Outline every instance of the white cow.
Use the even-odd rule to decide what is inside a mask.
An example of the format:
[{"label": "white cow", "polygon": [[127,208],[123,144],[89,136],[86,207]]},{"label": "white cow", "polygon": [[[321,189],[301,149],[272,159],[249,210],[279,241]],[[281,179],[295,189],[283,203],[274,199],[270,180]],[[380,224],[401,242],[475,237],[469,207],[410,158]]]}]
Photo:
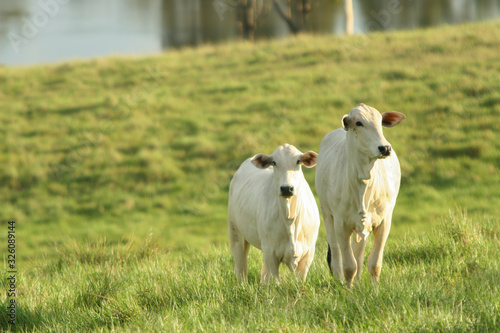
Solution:
[{"label": "white cow", "polygon": [[239,280],[247,280],[248,262],[248,253],[250,244],[263,251],[264,263],[261,274],[261,283],[267,283],[270,279],[279,277],[279,266],[283,261],[293,272],[296,268],[301,279],[305,279],[314,256],[317,237],[320,223],[319,212],[314,196],[301,170],[301,165],[311,168],[316,165],[317,153],[310,151],[303,154],[292,145],[284,144],[276,149],[271,155],[259,154],[246,160],[234,175],[229,188],[228,219],[229,236],[235,264],[234,272]]},{"label": "white cow", "polygon": [[[390,230],[392,215],[400,185],[401,172],[399,163],[396,155],[382,133],[382,126],[391,127],[396,125],[406,118],[400,112],[386,112],[381,115],[376,109],[360,103],[342,118],[342,127],[327,134],[320,145],[316,179],[316,186],[326,230],[329,247],[327,259],[331,272],[342,280],[344,278],[349,289],[356,274],[359,279],[362,269],[364,252],[368,234],[373,230],[374,239],[373,248],[368,259],[368,269],[374,283],[378,280],[381,269],[384,246]],[[354,232],[353,241],[352,248],[350,239]]]}]

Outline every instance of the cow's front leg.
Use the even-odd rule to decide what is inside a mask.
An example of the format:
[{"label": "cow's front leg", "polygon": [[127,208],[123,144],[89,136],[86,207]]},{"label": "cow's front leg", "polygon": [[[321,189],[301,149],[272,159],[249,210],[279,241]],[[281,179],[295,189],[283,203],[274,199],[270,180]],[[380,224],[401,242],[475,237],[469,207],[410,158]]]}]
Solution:
[{"label": "cow's front leg", "polygon": [[373,247],[368,259],[368,269],[370,273],[372,283],[378,282],[381,270],[383,258],[383,253],[386,241],[388,237],[390,231],[391,221],[392,216],[388,216],[378,227],[373,230]]},{"label": "cow's front leg", "polygon": [[263,247],[262,249],[263,253],[264,261],[263,267],[261,273],[261,284],[265,284],[274,279],[279,279],[279,266],[280,262],[278,258],[277,259],[272,248],[267,248]]},{"label": "cow's front leg", "polygon": [[357,270],[356,279],[359,280],[361,276],[363,268],[364,257],[364,253],[368,238],[366,236],[364,239],[360,237],[356,234],[357,233],[353,234],[351,242],[352,242],[352,247],[353,253],[357,263]]},{"label": "cow's front leg", "polygon": [[306,277],[307,277],[308,271],[313,260],[314,256],[314,244],[312,248],[300,261],[299,261],[297,269],[297,273],[300,278],[305,281]]},{"label": "cow's front leg", "polygon": [[[351,247],[351,243],[350,238],[353,230],[345,228],[343,223],[335,223],[335,229],[337,242],[341,253],[343,270],[344,275],[347,287],[350,288],[357,271],[357,264]],[[342,220],[338,222],[343,222]]]}]

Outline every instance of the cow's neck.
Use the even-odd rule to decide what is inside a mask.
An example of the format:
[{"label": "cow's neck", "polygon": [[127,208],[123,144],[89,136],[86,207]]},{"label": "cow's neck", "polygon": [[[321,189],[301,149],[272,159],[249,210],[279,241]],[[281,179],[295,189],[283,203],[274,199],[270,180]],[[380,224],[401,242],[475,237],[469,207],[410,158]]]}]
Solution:
[{"label": "cow's neck", "polygon": [[372,181],[371,172],[377,159],[371,159],[365,155],[354,149],[349,149],[348,146],[347,165],[347,178],[349,189],[352,195],[350,197],[354,199],[354,205],[355,211],[352,218],[356,220],[355,230],[361,238],[365,238],[371,230],[371,217],[368,212],[368,208],[365,204],[370,201],[368,197],[372,191],[369,191]]}]

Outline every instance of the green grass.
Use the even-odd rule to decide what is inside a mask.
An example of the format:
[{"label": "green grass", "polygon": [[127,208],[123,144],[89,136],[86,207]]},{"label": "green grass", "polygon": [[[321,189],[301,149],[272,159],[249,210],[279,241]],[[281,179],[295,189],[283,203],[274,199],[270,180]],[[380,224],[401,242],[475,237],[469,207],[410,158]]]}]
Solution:
[{"label": "green grass", "polygon": [[[424,331],[455,332],[493,332],[498,330],[500,319],[499,225],[487,220],[473,220],[461,213],[456,213],[439,222],[439,227],[425,235],[392,239],[387,248],[380,284],[372,287],[367,271],[351,291],[332,279],[324,260],[326,249],[324,242],[320,242],[318,256],[312,267],[307,282],[303,283],[283,268],[281,281],[267,286],[259,285],[259,273],[262,262],[261,254],[253,249],[250,253],[249,283],[240,285],[232,273],[232,260],[228,246],[213,247],[207,253],[188,248],[180,256],[166,251],[164,247],[149,238],[138,250],[115,251],[114,247],[102,240],[83,245],[75,244],[59,250],[59,259],[55,261],[42,260],[28,271],[20,274],[18,291],[20,295],[17,313],[18,331],[140,331],[175,332],[198,331],[216,332],[235,331],[289,331],[418,332]],[[7,288],[6,279],[2,279],[2,287]]]},{"label": "green grass", "polygon": [[[435,257],[426,249],[443,252],[449,239],[434,236],[449,210],[466,209],[470,219],[484,225],[497,225],[500,212],[500,142],[498,122],[500,114],[500,24],[494,22],[409,32],[377,33],[355,37],[301,36],[286,40],[210,45],[153,56],[132,58],[109,58],[32,67],[0,67],[0,170],[2,213],[0,240],[6,240],[8,219],[16,219],[17,258],[19,269],[19,319],[27,329],[58,330],[142,327],[145,331],[163,324],[180,329],[195,329],[205,325],[217,329],[253,327],[298,330],[308,325],[321,329],[346,327],[377,331],[387,326],[411,330],[480,328],[499,323],[480,299],[498,306],[498,290],[489,291],[473,281],[474,295],[466,293],[470,277],[438,272],[440,267],[468,265],[470,258],[457,256]],[[317,150],[324,135],[340,126],[340,117],[361,101],[382,111],[395,110],[405,113],[408,119],[384,133],[397,152],[402,166],[402,183],[389,240],[388,262],[382,273],[385,279],[373,292],[367,280],[351,293],[334,284],[321,263],[315,263],[315,271],[304,286],[291,281],[269,289],[257,286],[258,264],[254,263],[250,286],[242,287],[229,283],[231,264],[226,227],[227,190],[232,175],[243,160],[257,153],[270,153],[285,141],[303,150]],[[486,282],[498,276],[497,264],[486,259],[478,264]],[[321,227],[317,262],[324,261],[325,233]],[[494,254],[493,240],[483,235],[482,246]],[[303,171],[314,190],[314,169]],[[375,305],[386,298],[394,303],[378,311]],[[312,308],[295,299],[317,298]],[[440,279],[460,281],[456,291]],[[144,245],[150,234],[156,246]],[[206,266],[203,270],[191,269],[197,265]],[[139,284],[142,273],[146,280]]]}]

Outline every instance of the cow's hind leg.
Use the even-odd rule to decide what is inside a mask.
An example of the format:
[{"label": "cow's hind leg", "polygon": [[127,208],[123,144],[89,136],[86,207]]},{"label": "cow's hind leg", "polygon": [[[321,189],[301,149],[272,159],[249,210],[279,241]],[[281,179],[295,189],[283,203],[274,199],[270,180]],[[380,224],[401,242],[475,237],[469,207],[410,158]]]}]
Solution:
[{"label": "cow's hind leg", "polygon": [[248,260],[249,244],[234,226],[230,221],[229,224],[229,234],[230,242],[234,260],[234,272],[239,282],[240,281],[247,281],[248,267]]},{"label": "cow's hind leg", "polygon": [[342,267],[342,260],[340,251],[336,237],[335,233],[334,224],[334,219],[332,215],[326,212],[322,211],[326,230],[327,232],[328,250],[327,257],[327,261],[330,272],[341,280],[343,280]]}]

